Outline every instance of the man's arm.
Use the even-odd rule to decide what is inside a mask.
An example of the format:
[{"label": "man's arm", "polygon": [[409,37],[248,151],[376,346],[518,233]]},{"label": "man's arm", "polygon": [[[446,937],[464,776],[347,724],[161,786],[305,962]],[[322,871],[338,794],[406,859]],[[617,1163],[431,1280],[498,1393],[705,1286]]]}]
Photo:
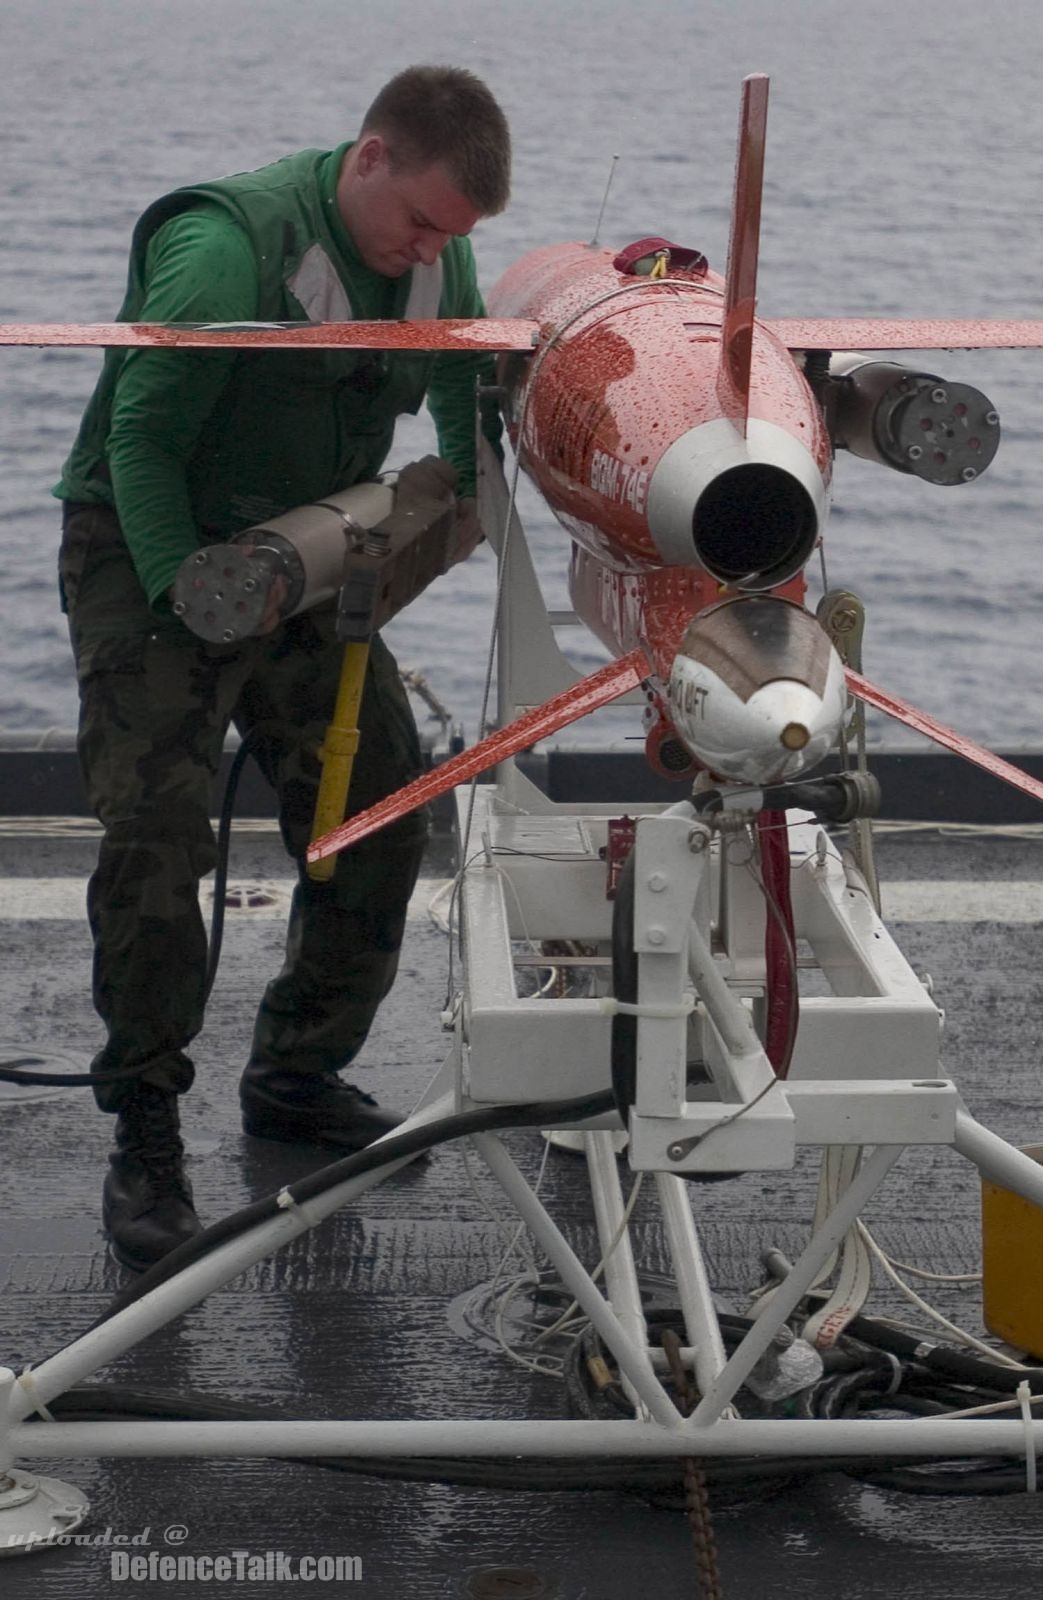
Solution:
[{"label": "man's arm", "polygon": [[[204,424],[228,380],[237,354],[233,351],[179,351],[142,349],[129,351],[116,388],[107,453],[118,514],[134,564],[151,604],[162,602],[183,558],[195,548],[199,538],[188,496],[186,470]],[[259,293],[258,271],[247,236],[234,222],[215,212],[195,210],[177,216],[159,229],[150,244],[146,264],[147,293],[139,320],[162,322],[210,322],[245,321],[256,319]]]},{"label": "man's arm", "polygon": [[[461,498],[472,497],[476,491],[475,433],[475,391],[477,383],[491,384],[495,383],[495,362],[493,357],[448,353],[437,357],[427,393],[427,404],[435,422],[440,455],[452,463],[460,473],[459,494]],[[464,246],[459,257],[460,282],[452,304],[445,308],[445,314],[454,317],[485,317],[485,306],[476,281],[473,257],[466,241],[461,241]],[[499,453],[502,424],[496,400],[484,399],[481,404],[482,431]]]}]

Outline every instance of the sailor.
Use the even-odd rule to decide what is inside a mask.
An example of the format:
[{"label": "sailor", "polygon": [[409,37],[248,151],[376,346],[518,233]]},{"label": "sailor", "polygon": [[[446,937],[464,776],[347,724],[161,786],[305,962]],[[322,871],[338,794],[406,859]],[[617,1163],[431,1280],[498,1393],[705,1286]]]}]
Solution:
[{"label": "sailor", "polygon": [[[341,857],[331,882],[313,882],[302,872],[320,773],[317,751],[333,707],[341,659],[332,604],[299,614],[235,645],[205,644],[171,612],[170,588],[180,563],[201,541],[227,538],[260,521],[375,476],[389,451],[396,417],[429,403],[441,453],[459,472],[457,548],[467,555],[481,537],[475,508],[474,392],[485,359],[464,354],[111,349],[55,492],[64,502],[60,571],[80,690],[79,756],[89,800],[105,831],[86,898],[94,945],[93,998],[108,1038],[92,1065],[98,1107],[117,1116],[102,1213],[118,1259],[141,1270],[198,1231],[180,1138],[178,1100],[194,1080],[187,1047],[202,1026],[207,949],[197,884],[217,861],[208,800],[229,722],[257,737],[256,759],[277,793],[283,843],[299,865],[282,970],[263,993],[240,1093],[247,1133],[359,1150],[401,1121],[338,1072],[356,1059],[396,971],[406,912],[424,846],[425,824],[411,816]],[[331,151],[307,150],[257,170],[177,190],[149,206],[133,231],[124,322],[328,321],[484,315],[468,234],[480,218],[502,212],[509,195],[510,141],[505,117],[486,85],[464,69],[417,66],[390,80],[367,111],[358,138]],[[418,734],[392,655],[377,637],[370,653],[348,810],[363,809],[419,774]],[[482,429],[495,442],[499,423],[486,412]]]}]

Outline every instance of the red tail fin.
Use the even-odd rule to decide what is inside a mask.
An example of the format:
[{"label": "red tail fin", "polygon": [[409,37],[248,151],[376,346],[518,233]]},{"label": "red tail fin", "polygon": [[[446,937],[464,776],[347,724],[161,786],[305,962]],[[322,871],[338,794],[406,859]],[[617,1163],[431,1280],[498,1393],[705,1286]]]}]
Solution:
[{"label": "red tail fin", "polygon": [[769,79],[763,74],[752,74],[743,80],[720,359],[716,392],[724,414],[745,437],[748,412],[764,163]]}]

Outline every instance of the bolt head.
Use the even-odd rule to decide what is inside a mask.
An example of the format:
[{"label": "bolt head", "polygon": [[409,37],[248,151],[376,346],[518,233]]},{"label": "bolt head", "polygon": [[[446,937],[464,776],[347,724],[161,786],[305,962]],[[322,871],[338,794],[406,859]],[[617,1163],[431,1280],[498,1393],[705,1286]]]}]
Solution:
[{"label": "bolt head", "polygon": [[961,472],[961,477],[963,481],[968,482],[973,481],[978,475],[977,469],[971,466],[965,466]]},{"label": "bolt head", "polygon": [[646,935],[647,942],[651,945],[655,946],[659,946],[666,942],[666,932],[662,927],[656,926],[648,928]]},{"label": "bolt head", "polygon": [[647,881],[647,886],[649,890],[655,893],[660,893],[666,890],[668,885],[668,881],[664,874],[660,872],[653,872],[649,877]]},{"label": "bolt head", "polygon": [[920,459],[923,455],[923,448],[918,445],[914,444],[909,446],[906,453],[909,460],[916,461]]}]

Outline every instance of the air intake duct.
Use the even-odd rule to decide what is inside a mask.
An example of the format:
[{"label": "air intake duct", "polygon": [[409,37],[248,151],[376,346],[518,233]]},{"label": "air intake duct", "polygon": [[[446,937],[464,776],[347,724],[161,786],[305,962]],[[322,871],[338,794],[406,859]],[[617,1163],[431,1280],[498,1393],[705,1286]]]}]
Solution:
[{"label": "air intake duct", "polygon": [[798,440],[776,424],[751,419],[745,439],[727,420],[718,419],[687,431],[666,451],[654,470],[648,488],[647,513],[649,527],[663,561],[669,564],[698,564],[727,587],[750,593],[772,589],[790,580],[803,569],[816,545],[828,507],[827,487],[816,461]]}]

